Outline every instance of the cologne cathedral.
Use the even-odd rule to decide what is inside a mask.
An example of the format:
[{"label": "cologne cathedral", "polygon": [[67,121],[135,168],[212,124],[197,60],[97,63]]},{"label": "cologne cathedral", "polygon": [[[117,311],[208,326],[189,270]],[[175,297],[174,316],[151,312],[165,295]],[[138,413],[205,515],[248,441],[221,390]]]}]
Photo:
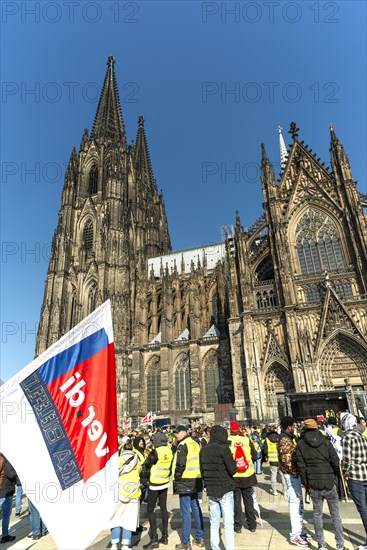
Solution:
[{"label": "cologne cathedral", "polygon": [[278,180],[262,144],[261,175],[264,212],[249,229],[243,227],[237,212],[234,224],[221,243],[178,251],[172,250],[163,194],[158,193],[151,165],[143,117],[139,117],[136,141],[127,145],[115,74],[113,57],[109,57],[102,91],[91,132],[84,131],[79,150],[73,148],[65,176],[57,227],[54,235],[37,338],[36,353],[41,353],[108,298],[112,303],[115,343],[119,421],[132,416],[135,426],[149,410],[159,418],[169,418],[171,423],[198,421],[208,423],[234,419],[252,422],[275,420],[286,413],[301,417],[345,410],[367,412],[367,196],[358,191],[347,155],[334,130],[330,124],[330,169],[299,138],[296,123],[291,124],[292,145],[287,150],[279,127],[282,170]]}]

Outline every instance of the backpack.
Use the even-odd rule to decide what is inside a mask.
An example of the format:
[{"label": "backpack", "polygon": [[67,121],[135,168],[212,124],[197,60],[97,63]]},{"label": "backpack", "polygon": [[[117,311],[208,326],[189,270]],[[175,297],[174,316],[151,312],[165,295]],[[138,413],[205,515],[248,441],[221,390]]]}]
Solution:
[{"label": "backpack", "polygon": [[243,446],[241,443],[235,443],[235,447],[234,460],[236,464],[237,468],[237,472],[245,472],[249,469],[249,464],[244,451]]}]

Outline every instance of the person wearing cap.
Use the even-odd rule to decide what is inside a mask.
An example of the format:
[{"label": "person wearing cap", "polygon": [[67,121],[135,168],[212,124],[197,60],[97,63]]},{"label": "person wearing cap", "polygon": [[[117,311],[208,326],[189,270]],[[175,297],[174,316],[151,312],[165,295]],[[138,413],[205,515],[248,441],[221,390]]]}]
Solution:
[{"label": "person wearing cap", "polygon": [[266,437],[264,443],[263,450],[264,448],[264,456],[265,462],[269,461],[271,477],[271,487],[270,491],[274,496],[278,496],[278,485],[277,478],[279,472],[283,486],[283,491],[285,495],[287,491],[287,486],[285,481],[284,474],[280,471],[279,466],[278,453],[277,446],[279,439],[279,435],[277,432],[278,429],[276,423],[271,423],[273,424],[269,424],[269,432]]},{"label": "person wearing cap", "polygon": [[299,547],[308,547],[308,542],[303,529],[303,509],[302,488],[300,475],[296,460],[296,447],[294,439],[294,434],[296,425],[293,417],[286,416],[281,419],[281,431],[277,446],[279,463],[279,467],[284,476],[287,487],[287,494],[291,526],[290,543]]},{"label": "person wearing cap", "polygon": [[242,435],[238,422],[230,421],[230,434],[228,438],[230,442],[230,447],[233,457],[235,457],[236,451],[236,447],[239,446],[243,449],[248,465],[247,471],[237,471],[234,475],[235,486],[234,497],[234,531],[239,534],[242,529],[242,509],[241,498],[243,499],[247,523],[250,531],[255,533],[257,525],[252,492],[253,487],[257,484],[257,480],[254,468],[254,462],[257,458],[257,453],[250,439],[247,435]]},{"label": "person wearing cap", "polygon": [[365,544],[359,545],[358,550],[367,550],[367,440],[363,435],[361,430],[362,426],[357,424],[357,419],[352,413],[345,413],[341,415],[340,424],[341,428],[345,433],[342,442],[342,459],[341,463],[342,471],[347,482],[350,493],[354,501],[363,523],[366,534],[366,539]]},{"label": "person wearing cap", "polygon": [[[144,464],[149,472],[149,484],[147,500],[147,512],[150,528],[150,542],[142,547],[145,549],[150,549],[159,548],[159,542],[168,546],[168,523],[167,496],[172,465],[173,454],[168,442],[166,434],[157,432],[153,437],[154,448],[147,458]],[[162,537],[158,541],[155,508],[158,499],[162,520]]]},{"label": "person wearing cap", "polygon": [[322,511],[324,498],[327,502],[334,527],[337,550],[344,550],[344,539],[342,521],[340,515],[338,501],[338,495],[336,485],[336,477],[339,471],[339,459],[333,446],[329,440],[319,431],[317,422],[313,419],[306,419],[304,425],[304,431],[301,438],[298,442],[296,452],[296,458],[301,477],[302,483],[306,489],[310,494],[313,505],[313,515],[316,538],[319,550],[326,550],[323,526]]},{"label": "person wearing cap", "polygon": [[191,550],[190,538],[191,526],[191,519],[190,508],[192,510],[196,532],[196,536],[193,542],[194,545],[204,548],[204,526],[202,513],[198,498],[198,492],[202,491],[202,483],[199,458],[200,448],[199,444],[189,436],[187,426],[181,425],[176,427],[177,449],[173,467],[174,477],[173,486],[174,494],[179,494],[180,509],[182,525],[181,543],[176,545],[176,550]]},{"label": "person wearing cap", "polygon": [[219,535],[221,514],[223,516],[223,520],[225,532],[225,545],[228,550],[234,550],[234,497],[233,492],[236,486],[234,481],[233,476],[237,471],[237,467],[228,445],[228,433],[224,427],[216,425],[212,427],[210,440],[208,444],[203,447],[200,452],[200,467],[209,500],[210,522],[210,542],[212,550],[219,550],[220,535]]}]

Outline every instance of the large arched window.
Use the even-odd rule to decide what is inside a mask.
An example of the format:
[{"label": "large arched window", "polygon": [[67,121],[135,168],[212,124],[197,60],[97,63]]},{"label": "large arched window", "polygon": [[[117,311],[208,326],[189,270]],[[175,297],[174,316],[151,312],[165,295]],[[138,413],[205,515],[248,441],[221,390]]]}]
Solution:
[{"label": "large arched window", "polygon": [[191,401],[190,397],[191,395],[190,378],[189,363],[189,359],[187,354],[181,354],[178,358],[175,365],[175,377],[176,399],[176,410],[185,410],[190,409]]},{"label": "large arched window", "polygon": [[90,170],[89,175],[88,195],[93,195],[97,193],[98,191],[98,166],[95,164],[93,164]]},{"label": "large arched window", "polygon": [[155,413],[159,413],[161,408],[161,385],[160,362],[160,358],[157,356],[155,356],[150,359],[146,370],[147,396],[147,410]]},{"label": "large arched window", "polygon": [[206,400],[206,407],[212,407],[217,404],[218,404],[219,400],[218,398],[220,382],[219,372],[218,361],[217,353],[213,350],[208,352],[204,359],[204,377]]},{"label": "large arched window", "polygon": [[337,229],[331,218],[321,211],[310,208],[303,215],[297,224],[296,233],[296,246],[302,275],[306,275],[320,273],[325,270],[332,271],[346,267],[345,266],[341,251]]},{"label": "large arched window", "polygon": [[93,224],[91,220],[88,220],[85,225],[83,231],[83,239],[84,249],[87,254],[88,255],[92,255],[91,254],[93,250],[93,238],[94,240]]}]

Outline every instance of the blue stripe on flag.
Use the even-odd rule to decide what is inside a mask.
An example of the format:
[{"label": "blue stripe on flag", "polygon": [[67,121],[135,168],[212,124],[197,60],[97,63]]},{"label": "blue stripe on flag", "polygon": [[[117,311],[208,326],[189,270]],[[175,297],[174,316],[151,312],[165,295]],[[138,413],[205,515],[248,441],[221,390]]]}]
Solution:
[{"label": "blue stripe on flag", "polygon": [[25,395],[31,406],[49,454],[56,474],[63,490],[67,489],[76,483],[82,480],[82,475],[77,461],[64,427],[62,420],[54,402],[37,370],[20,383]]},{"label": "blue stripe on flag", "polygon": [[106,332],[103,328],[98,331],[90,335],[69,348],[56,355],[43,364],[37,371],[39,373],[46,385],[66,373],[77,365],[88,359],[100,351],[108,345],[108,337]]}]

